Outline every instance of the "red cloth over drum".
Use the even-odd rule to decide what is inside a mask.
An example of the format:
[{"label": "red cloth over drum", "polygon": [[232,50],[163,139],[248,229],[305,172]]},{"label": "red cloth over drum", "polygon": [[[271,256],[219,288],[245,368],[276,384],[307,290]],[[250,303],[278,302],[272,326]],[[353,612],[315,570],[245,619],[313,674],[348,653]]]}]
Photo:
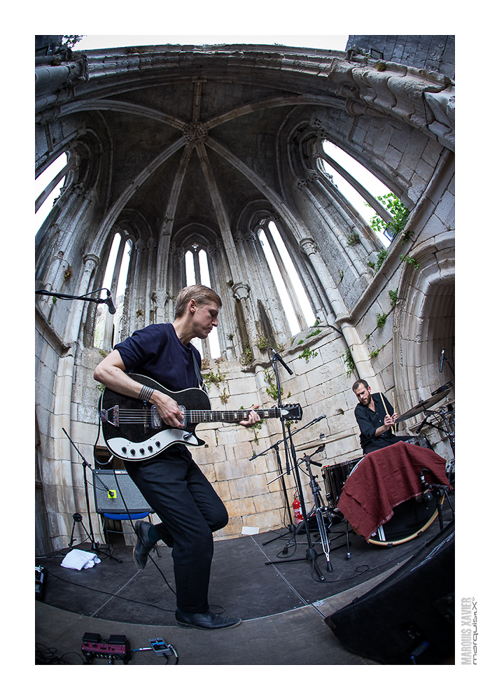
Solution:
[{"label": "red cloth over drum", "polygon": [[338,503],[338,508],[357,533],[367,540],[376,532],[379,527],[390,520],[393,515],[393,509],[398,505],[422,493],[423,489],[420,476],[423,468],[425,478],[428,484],[439,484],[450,487],[445,471],[446,461],[432,450],[403,442],[399,442],[388,447],[383,448],[365,456],[346,482]]}]

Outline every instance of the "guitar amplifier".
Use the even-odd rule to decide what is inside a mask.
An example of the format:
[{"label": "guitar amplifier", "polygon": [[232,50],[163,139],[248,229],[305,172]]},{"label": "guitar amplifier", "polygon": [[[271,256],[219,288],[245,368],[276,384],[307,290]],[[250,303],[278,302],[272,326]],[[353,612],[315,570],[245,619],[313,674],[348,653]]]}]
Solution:
[{"label": "guitar amplifier", "polygon": [[122,470],[99,470],[95,469],[93,473],[94,496],[95,498],[96,512],[100,514],[106,513],[111,514],[131,514],[147,512],[153,513],[154,512],[145,499],[126,471]]}]

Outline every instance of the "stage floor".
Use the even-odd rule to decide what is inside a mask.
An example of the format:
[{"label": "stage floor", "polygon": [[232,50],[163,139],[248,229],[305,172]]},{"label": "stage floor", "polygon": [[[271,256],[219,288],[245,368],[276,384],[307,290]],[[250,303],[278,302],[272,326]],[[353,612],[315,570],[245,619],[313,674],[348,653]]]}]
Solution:
[{"label": "stage floor", "polygon": [[[317,533],[311,532],[317,567],[307,557],[307,539],[303,533],[294,544],[287,529],[215,542],[209,600],[213,611],[241,617],[244,624],[232,629],[217,632],[178,628],[174,617],[175,603],[171,550],[161,544],[144,571],[137,570],[132,558],[132,547],[114,544],[112,559],[104,546],[100,555],[101,562],[92,568],[79,571],[60,567],[67,550],[59,551],[36,559],[36,564],[44,567],[47,576],[43,602],[36,602],[36,654],[38,663],[59,662],[81,665],[85,661],[81,651],[82,637],[87,632],[99,633],[105,641],[112,635],[124,635],[129,639],[131,650],[147,647],[149,638],[162,637],[176,649],[181,665],[227,664],[279,665],[310,664],[358,665],[375,663],[347,652],[324,622],[326,618],[375,586],[432,541],[441,531],[437,517],[430,527],[418,537],[391,547],[370,544],[350,531],[350,559],[347,554],[344,522],[334,524],[330,533],[330,572]],[[130,665],[161,665],[167,661],[150,650],[131,653]],[[451,522],[453,515],[446,498],[443,508],[444,526]],[[108,664],[107,659],[93,659],[92,664]],[[75,548],[90,550],[89,543],[82,543]],[[449,498],[454,509],[454,492]],[[173,655],[167,663],[176,663]]]}]

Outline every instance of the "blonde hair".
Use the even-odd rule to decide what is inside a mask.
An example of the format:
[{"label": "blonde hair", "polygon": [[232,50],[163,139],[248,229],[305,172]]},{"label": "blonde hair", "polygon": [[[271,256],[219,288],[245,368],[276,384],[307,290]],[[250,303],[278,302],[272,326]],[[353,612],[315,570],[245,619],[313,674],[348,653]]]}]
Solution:
[{"label": "blonde hair", "polygon": [[197,305],[200,306],[211,303],[216,303],[220,309],[222,306],[222,301],[220,297],[215,291],[208,287],[203,285],[192,285],[182,289],[176,298],[174,316],[176,319],[184,315],[185,311],[190,300],[194,299]]}]

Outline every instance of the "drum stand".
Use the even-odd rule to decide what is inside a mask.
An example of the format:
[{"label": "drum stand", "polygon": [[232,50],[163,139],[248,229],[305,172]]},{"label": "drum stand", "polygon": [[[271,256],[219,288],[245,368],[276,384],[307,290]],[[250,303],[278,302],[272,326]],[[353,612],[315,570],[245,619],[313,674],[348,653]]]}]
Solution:
[{"label": "drum stand", "polygon": [[454,521],[455,516],[455,512],[450,500],[449,495],[450,487],[442,484],[429,484],[425,479],[423,473],[428,470],[422,469],[420,477],[422,484],[425,490],[421,498],[430,500],[433,496],[436,500],[439,523],[441,532],[444,527],[444,523],[442,509],[443,496],[445,496],[451,510]]}]

